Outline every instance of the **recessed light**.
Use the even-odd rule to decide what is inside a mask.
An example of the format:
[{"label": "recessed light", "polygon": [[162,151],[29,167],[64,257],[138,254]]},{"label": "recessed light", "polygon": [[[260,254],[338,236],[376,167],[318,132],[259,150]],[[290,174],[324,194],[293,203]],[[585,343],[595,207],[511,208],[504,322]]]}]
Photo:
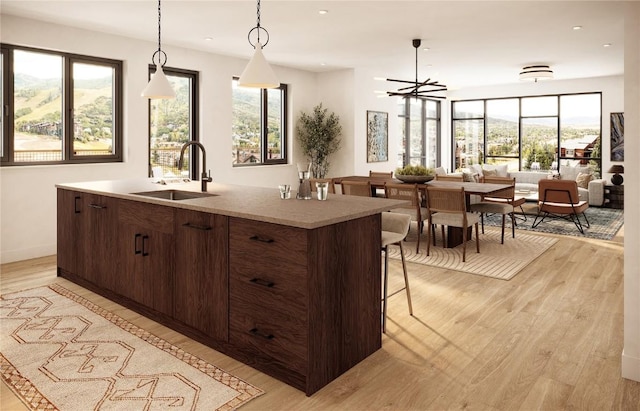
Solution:
[{"label": "recessed light", "polygon": [[323,15],[328,14],[328,10],[319,10],[318,14],[319,13],[321,15]]},{"label": "recessed light", "polygon": [[603,44],[603,47],[608,48],[606,47],[610,47],[613,45],[610,43],[605,43],[607,44]]},{"label": "recessed light", "polygon": [[573,26],[572,29],[578,31],[576,30],[581,30],[582,28],[582,26],[576,25],[577,26]]},{"label": "recessed light", "polygon": [[326,63],[322,62],[324,63],[320,63],[321,66],[326,66]]},{"label": "recessed light", "polygon": [[213,39],[213,37],[205,37],[204,40],[208,41],[212,41]]},{"label": "recessed light", "polygon": [[384,77],[374,77],[373,79],[377,81],[386,81],[386,78]]}]

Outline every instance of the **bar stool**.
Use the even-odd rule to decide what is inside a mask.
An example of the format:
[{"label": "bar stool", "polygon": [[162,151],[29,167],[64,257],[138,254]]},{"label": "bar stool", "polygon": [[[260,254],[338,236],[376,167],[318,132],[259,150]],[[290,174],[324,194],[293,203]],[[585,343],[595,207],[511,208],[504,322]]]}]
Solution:
[{"label": "bar stool", "polygon": [[408,234],[411,221],[411,217],[409,215],[391,212],[383,212],[381,215],[382,218],[381,223],[382,229],[381,242],[382,250],[385,254],[384,267],[384,278],[383,287],[384,291],[383,306],[382,332],[386,332],[387,301],[388,297],[388,245],[399,245],[403,269],[405,285],[410,316],[413,315],[412,305],[408,278],[402,242]]}]

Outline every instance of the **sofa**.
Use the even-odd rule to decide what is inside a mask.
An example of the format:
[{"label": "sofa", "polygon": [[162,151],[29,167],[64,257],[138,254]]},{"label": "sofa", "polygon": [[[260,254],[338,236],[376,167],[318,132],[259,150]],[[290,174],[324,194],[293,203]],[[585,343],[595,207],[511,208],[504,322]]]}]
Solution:
[{"label": "sofa", "polygon": [[516,184],[516,191],[529,191],[533,193],[538,191],[538,181],[542,179],[555,178],[578,181],[579,200],[587,201],[590,206],[602,206],[604,203],[605,180],[594,177],[591,169],[587,166],[579,166],[561,165],[559,172],[553,173],[546,171],[507,171],[506,166],[499,166],[485,165],[483,166],[473,165],[470,171],[479,182],[485,174],[494,176],[515,178]]}]

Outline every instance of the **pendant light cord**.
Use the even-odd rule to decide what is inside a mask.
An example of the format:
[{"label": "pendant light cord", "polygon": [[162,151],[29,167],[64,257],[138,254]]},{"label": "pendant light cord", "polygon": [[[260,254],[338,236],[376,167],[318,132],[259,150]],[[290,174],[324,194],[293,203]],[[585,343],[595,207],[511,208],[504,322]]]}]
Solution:
[{"label": "pendant light cord", "polygon": [[[167,56],[165,52],[161,48],[161,0],[158,0],[158,50],[153,54],[152,59],[152,63],[157,66],[159,65],[163,67],[167,61]],[[156,55],[158,55],[158,62],[157,65],[155,61],[156,59]],[[162,57],[164,57],[164,62],[162,61]]]},{"label": "pendant light cord", "polygon": [[[249,31],[248,36],[248,40],[251,45],[255,48],[254,44],[251,40],[251,34],[255,31],[257,31],[257,43],[261,44],[262,47],[266,46],[269,41],[269,34],[267,30],[262,27],[261,28],[260,21],[261,16],[260,11],[260,0],[257,0],[257,22],[256,27],[253,28]],[[261,29],[266,34],[267,38],[267,39],[264,44],[260,43],[260,33]]]}]

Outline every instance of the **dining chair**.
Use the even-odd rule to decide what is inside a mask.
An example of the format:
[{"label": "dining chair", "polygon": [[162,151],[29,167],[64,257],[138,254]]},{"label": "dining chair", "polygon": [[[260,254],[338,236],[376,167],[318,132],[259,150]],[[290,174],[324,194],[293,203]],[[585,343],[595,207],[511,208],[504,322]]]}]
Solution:
[{"label": "dining chair", "polygon": [[[475,226],[476,236],[476,249],[479,254],[479,238],[478,229],[479,215],[466,211],[466,204],[464,187],[456,188],[450,188],[427,186],[427,204],[429,224],[427,238],[430,238],[431,234],[432,225],[438,224],[442,224],[443,247],[446,243],[444,226],[458,227],[462,228],[463,245],[463,254],[462,261],[466,262],[466,251],[467,233],[469,227]],[[431,242],[428,240],[427,249],[427,256],[429,256]],[[435,246],[435,236],[433,242]]]},{"label": "dining chair", "polygon": [[539,197],[538,206],[538,213],[535,218],[532,227],[535,228],[548,217],[557,219],[559,218],[568,220],[573,222],[581,233],[584,234],[584,228],[579,216],[582,215],[588,229],[590,224],[585,213],[589,206],[588,202],[579,199],[578,188],[575,180],[561,180],[543,179],[538,182],[538,193]]},{"label": "dining chair", "polygon": [[312,192],[317,192],[317,189],[315,183],[320,182],[324,182],[328,183],[328,193],[333,194],[335,194],[335,186],[334,182],[332,178],[315,178],[308,180],[310,181],[311,189]]},{"label": "dining chair", "polygon": [[402,243],[406,237],[410,228],[411,218],[409,215],[392,212],[383,212],[381,215],[381,230],[382,228],[381,242],[382,250],[385,255],[384,264],[383,297],[383,309],[382,332],[386,332],[387,303],[388,297],[388,259],[389,261],[388,248],[391,245],[399,245],[403,270],[408,306],[410,315],[413,315],[412,303],[411,299],[409,283],[405,258]]},{"label": "dining chair", "polygon": [[493,177],[485,177],[482,183],[505,184],[509,184],[509,188],[504,189],[487,196],[483,196],[480,202],[471,204],[470,211],[479,213],[482,229],[484,235],[484,218],[485,214],[502,214],[501,244],[504,244],[505,219],[507,215],[511,218],[511,223],[512,237],[515,238],[515,219],[514,214],[515,178]]},{"label": "dining chair", "polygon": [[393,209],[389,211],[409,215],[412,221],[416,221],[418,225],[416,253],[419,253],[420,238],[424,228],[424,222],[428,220],[428,216],[427,209],[421,206],[421,198],[417,184],[403,184],[389,183],[385,185],[385,197],[391,199],[404,200],[410,202],[406,205]]},{"label": "dining chair", "polygon": [[369,181],[354,181],[344,180],[341,182],[342,194],[346,195],[350,195],[370,197],[372,196],[371,185]]},{"label": "dining chair", "polygon": [[435,176],[435,180],[438,181],[446,181],[459,182],[463,182],[463,176],[461,175],[440,175],[436,174]]}]

